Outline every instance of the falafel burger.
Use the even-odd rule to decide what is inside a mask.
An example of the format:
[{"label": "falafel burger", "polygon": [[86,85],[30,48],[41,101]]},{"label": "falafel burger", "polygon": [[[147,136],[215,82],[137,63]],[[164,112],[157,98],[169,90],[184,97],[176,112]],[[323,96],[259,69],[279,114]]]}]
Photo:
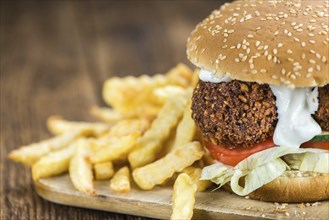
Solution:
[{"label": "falafel burger", "polygon": [[224,5],[219,9],[212,12],[207,18],[197,25],[187,42],[187,55],[190,61],[200,68],[199,75],[200,79],[193,93],[191,109],[193,118],[203,138],[204,144],[215,160],[213,164],[204,168],[202,174],[202,179],[211,181],[239,195],[265,201],[284,202],[309,202],[329,199],[329,60],[328,14],[329,2],[325,0],[309,1],[305,0],[274,0],[270,1],[250,0],[239,0]]}]

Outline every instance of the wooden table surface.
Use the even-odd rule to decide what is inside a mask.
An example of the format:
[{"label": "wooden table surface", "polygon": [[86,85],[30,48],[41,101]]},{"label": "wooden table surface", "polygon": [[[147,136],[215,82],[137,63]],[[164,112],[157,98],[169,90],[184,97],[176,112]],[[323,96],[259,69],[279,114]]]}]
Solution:
[{"label": "wooden table surface", "polygon": [[21,1],[1,1],[1,108],[1,131],[0,135],[1,163],[1,219],[143,219],[139,217],[64,206],[49,202],[39,197],[34,190],[29,168],[8,160],[7,155],[9,151],[18,147],[50,137],[45,123],[48,116],[58,114],[73,120],[92,120],[87,111],[93,105],[104,105],[101,96],[102,81],[113,75],[129,75],[151,74],[164,72],[179,62],[188,63],[185,53],[186,39],[196,24],[225,1],[175,1],[75,1],[47,1],[39,2]]}]

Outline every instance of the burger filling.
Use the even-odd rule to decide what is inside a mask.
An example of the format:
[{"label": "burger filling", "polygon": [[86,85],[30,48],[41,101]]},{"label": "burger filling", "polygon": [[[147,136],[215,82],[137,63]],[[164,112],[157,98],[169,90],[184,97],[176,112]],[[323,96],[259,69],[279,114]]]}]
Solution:
[{"label": "burger filling", "polygon": [[[329,133],[324,132],[329,128],[329,85],[321,88],[290,89],[283,87],[233,80],[226,76],[220,78],[206,71],[200,71],[200,80],[194,91],[192,99],[192,116],[204,138],[208,150],[218,162],[203,169],[201,179],[211,181],[221,186],[229,182],[232,190],[238,195],[245,196],[282,175],[287,170],[296,170],[315,173],[319,175],[329,173]],[[242,179],[245,185],[239,185]]]},{"label": "burger filling", "polygon": [[329,142],[324,140],[308,142],[315,136],[321,134],[321,130],[328,130],[329,118],[329,85],[322,88],[303,88],[291,89],[284,87],[232,80],[227,76],[222,77],[214,76],[211,72],[200,70],[200,80],[194,91],[192,99],[192,116],[204,138],[208,149],[216,159],[229,165],[234,166],[242,160],[254,153],[275,146],[282,146],[298,148],[302,145],[304,147],[312,147],[317,146],[323,149],[329,149]]}]

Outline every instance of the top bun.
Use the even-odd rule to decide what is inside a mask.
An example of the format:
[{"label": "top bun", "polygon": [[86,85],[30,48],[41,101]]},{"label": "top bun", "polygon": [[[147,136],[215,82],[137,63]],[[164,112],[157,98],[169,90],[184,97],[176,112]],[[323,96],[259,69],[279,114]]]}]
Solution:
[{"label": "top bun", "polygon": [[328,16],[328,0],[305,1],[293,0],[275,0],[271,1],[249,0],[239,0],[232,3],[226,3],[218,10],[213,11],[206,19],[197,25],[188,40],[187,47],[187,54],[190,61],[202,69],[210,71],[219,76],[226,74],[233,79],[278,85],[285,85],[292,88],[297,87],[303,87],[324,86],[329,83],[329,70],[328,61],[329,57]]}]

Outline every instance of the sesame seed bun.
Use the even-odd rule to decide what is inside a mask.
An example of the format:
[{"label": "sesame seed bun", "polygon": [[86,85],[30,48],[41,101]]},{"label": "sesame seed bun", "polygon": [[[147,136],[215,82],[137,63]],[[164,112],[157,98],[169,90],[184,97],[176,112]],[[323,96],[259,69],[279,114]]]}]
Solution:
[{"label": "sesame seed bun", "polygon": [[308,1],[289,1],[281,0],[274,1],[240,0],[232,3],[227,3],[218,10],[213,11],[206,19],[197,25],[187,42],[187,55],[190,61],[202,69],[210,71],[219,76],[226,74],[233,79],[278,85],[285,85],[292,88],[297,87],[304,87],[323,86],[329,83],[329,68],[328,63],[329,55],[328,0]]},{"label": "sesame seed bun", "polygon": [[[263,186],[250,194],[249,195],[250,198],[269,202],[313,202],[318,201],[325,200],[329,199],[329,174],[323,174],[311,172],[290,171],[286,171],[285,173],[271,182]],[[224,189],[231,191],[230,187],[229,185],[225,185]]]}]

